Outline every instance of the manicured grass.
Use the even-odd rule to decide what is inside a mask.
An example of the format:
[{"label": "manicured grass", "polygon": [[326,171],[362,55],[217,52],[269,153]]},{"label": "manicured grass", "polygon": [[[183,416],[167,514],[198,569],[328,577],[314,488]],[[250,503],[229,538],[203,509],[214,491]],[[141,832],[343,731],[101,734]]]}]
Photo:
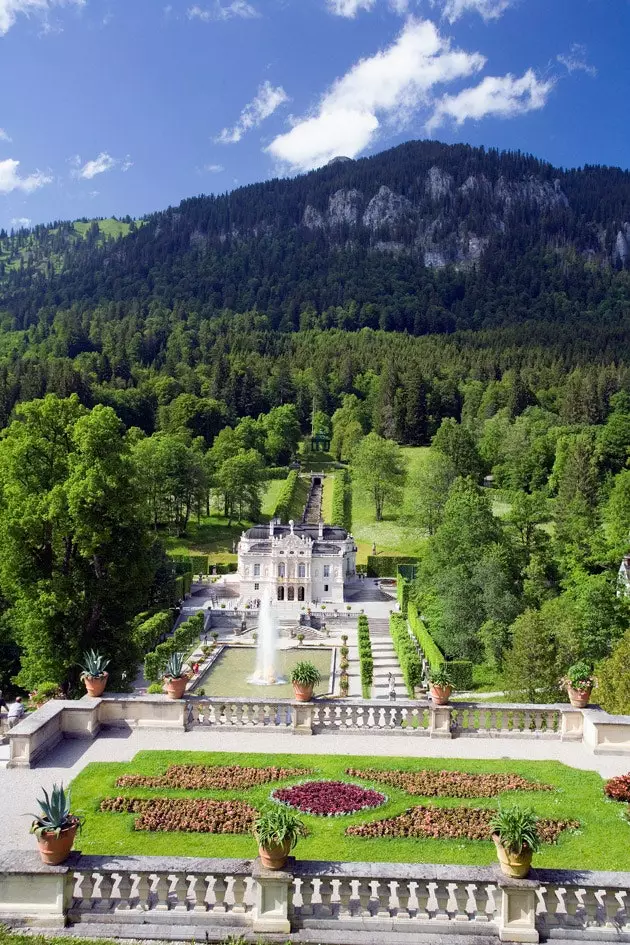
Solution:
[{"label": "manicured grass", "polygon": [[[69,940],[68,936],[46,936],[39,934],[34,934],[29,930],[27,934],[23,932],[12,932],[6,927],[0,925],[0,945],[43,945],[69,945]],[[120,940],[106,939],[92,939],[84,937],[76,937],[73,935],[71,939],[72,945],[95,945],[95,941],[100,945],[120,945]]]},{"label": "manicured grass", "polygon": [[[103,813],[98,810],[102,799],[109,796],[238,798],[259,808],[269,803],[269,796],[277,782],[240,791],[186,791],[174,789],[117,788],[114,780],[124,774],[161,775],[170,764],[186,764],[301,767],[315,769],[309,778],[347,779],[345,768],[460,770],[472,773],[514,773],[555,786],[554,792],[512,792],[502,797],[503,802],[516,802],[534,809],[540,816],[578,820],[582,826],[579,831],[564,833],[556,846],[545,845],[535,861],[541,867],[618,870],[627,869],[630,844],[630,824],[625,818],[626,805],[608,800],[603,793],[603,779],[592,771],[573,769],[555,762],[425,759],[297,755],[147,751],[138,753],[131,763],[93,763],[87,766],[72,783],[73,811],[86,819],[77,846],[84,854],[225,857],[255,857],[257,845],[251,836],[133,831],[133,814]],[[347,826],[395,816],[413,805],[427,803],[447,807],[470,806],[496,808],[498,801],[492,798],[466,799],[414,797],[393,786],[362,781],[363,786],[383,790],[389,801],[377,810],[341,817],[303,817],[312,834],[300,842],[296,853],[302,859],[337,859],[345,861],[451,863],[465,865],[488,865],[496,862],[492,841],[387,838],[370,839],[343,835]]]},{"label": "manicured grass", "polygon": [[327,524],[331,524],[332,514],[332,504],[335,475],[331,473],[327,473],[323,483],[322,514],[323,521]]}]

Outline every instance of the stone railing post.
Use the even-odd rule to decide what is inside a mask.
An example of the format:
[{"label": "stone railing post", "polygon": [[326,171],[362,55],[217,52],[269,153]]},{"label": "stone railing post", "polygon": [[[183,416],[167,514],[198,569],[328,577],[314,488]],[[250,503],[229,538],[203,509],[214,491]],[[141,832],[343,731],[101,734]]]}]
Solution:
[{"label": "stone railing post", "polygon": [[560,732],[561,740],[574,740],[579,741],[583,740],[584,730],[584,717],[582,711],[578,709],[573,711],[568,708],[562,710],[561,717],[561,730]]},{"label": "stone railing post", "polygon": [[451,705],[439,706],[430,704],[429,709],[430,716],[429,723],[429,734],[431,738],[444,738],[448,739],[452,738],[451,727]]},{"label": "stone railing post", "polygon": [[536,891],[540,884],[534,880],[513,880],[506,878],[501,878],[498,883],[501,893],[501,899],[499,917],[499,938],[501,942],[539,943],[539,934],[536,928]]},{"label": "stone railing post", "polygon": [[252,871],[252,877],[254,881],[254,903],[252,928],[254,932],[275,933],[288,933],[292,930],[289,918],[294,877],[292,872],[296,860],[290,856],[283,870],[270,870],[263,867],[260,858],[256,858]]},{"label": "stone railing post", "polygon": [[70,867],[65,864],[58,866],[49,866],[42,864],[38,853],[21,851],[0,856],[0,924],[21,927],[63,928],[66,924],[66,916],[72,894],[72,887]]},{"label": "stone railing post", "polygon": [[292,720],[292,728],[293,734],[304,735],[313,735],[313,703],[303,703],[293,702],[291,712]]}]

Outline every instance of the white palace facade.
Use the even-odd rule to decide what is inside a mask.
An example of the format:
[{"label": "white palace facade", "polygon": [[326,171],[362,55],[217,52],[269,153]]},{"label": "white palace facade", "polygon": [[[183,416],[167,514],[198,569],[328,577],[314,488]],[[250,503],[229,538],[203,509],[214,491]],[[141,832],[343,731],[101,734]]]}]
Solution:
[{"label": "white palace facade", "polygon": [[268,525],[254,526],[243,533],[238,546],[238,574],[240,582],[240,596],[242,601],[262,599],[267,595],[274,601],[302,603],[342,603],[344,599],[344,582],[356,576],[356,546],[353,537],[345,530],[337,526],[303,524],[295,525],[292,521],[287,525],[272,520]]}]

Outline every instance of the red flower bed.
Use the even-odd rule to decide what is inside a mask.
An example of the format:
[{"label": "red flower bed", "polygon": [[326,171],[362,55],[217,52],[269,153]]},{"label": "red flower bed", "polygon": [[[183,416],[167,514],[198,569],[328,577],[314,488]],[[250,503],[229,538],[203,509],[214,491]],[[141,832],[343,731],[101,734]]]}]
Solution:
[{"label": "red flower bed", "polygon": [[156,831],[178,831],[217,834],[250,834],[257,812],[251,805],[238,800],[218,801],[209,799],[116,797],[103,799],[99,810],[106,812],[135,813],[139,814],[134,823],[135,830]]},{"label": "red flower bed", "polygon": [[[416,806],[397,816],[365,824],[350,826],[345,831],[346,835],[370,838],[395,837],[482,840],[488,840],[492,837],[490,823],[495,811],[487,809],[467,807],[443,808],[428,806]],[[539,819],[538,828],[542,842],[555,843],[563,830],[580,827],[578,821]]]},{"label": "red flower bed", "polygon": [[345,772],[352,777],[389,784],[413,795],[429,797],[460,797],[464,798],[483,797],[495,797],[506,791],[547,791],[554,790],[552,786],[529,780],[515,774],[474,774],[458,771],[437,771],[429,770],[407,771],[369,769],[365,770],[349,768]]},{"label": "red flower bed", "polygon": [[195,790],[213,789],[222,790],[240,790],[271,782],[310,774],[312,769],[298,768],[278,768],[274,767],[260,768],[237,766],[171,765],[167,769],[165,774],[157,776],[127,775],[119,777],[116,781],[117,787],[172,788]]},{"label": "red flower bed", "polygon": [[279,788],[272,792],[273,799],[302,812],[322,816],[344,815],[380,806],[387,800],[386,796],[374,790],[366,789],[361,786],[339,781],[310,781],[287,788]]},{"label": "red flower bed", "polygon": [[606,794],[612,799],[623,802],[630,802],[630,774],[615,777],[607,781],[604,788]]}]

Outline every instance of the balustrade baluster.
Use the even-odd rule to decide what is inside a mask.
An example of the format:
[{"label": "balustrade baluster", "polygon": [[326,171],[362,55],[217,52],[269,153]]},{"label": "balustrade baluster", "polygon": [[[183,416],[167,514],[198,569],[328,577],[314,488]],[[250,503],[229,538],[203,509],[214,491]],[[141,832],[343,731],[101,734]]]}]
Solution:
[{"label": "balustrade baluster", "polygon": [[99,899],[95,910],[102,913],[108,912],[112,906],[112,894],[114,883],[111,873],[100,872]]},{"label": "balustrade baluster", "polygon": [[250,712],[248,703],[243,703],[241,707],[241,724],[244,726],[248,726],[250,721]]},{"label": "balustrade baluster", "polygon": [[86,901],[89,901],[91,897],[86,896],[83,888],[87,878],[85,873],[81,872],[75,872],[73,876],[72,901],[71,908],[75,910],[81,909]]},{"label": "balustrade baluster", "polygon": [[186,872],[179,872],[175,874],[175,881],[173,887],[173,911],[178,912],[188,912],[188,907],[187,899],[188,891],[188,884]]},{"label": "balustrade baluster", "polygon": [[169,911],[169,901],[170,881],[168,875],[165,873],[158,873],[155,888],[156,902],[154,907],[156,911]]},{"label": "balustrade baluster", "polygon": [[263,727],[265,723],[265,709],[263,704],[257,704],[254,708],[254,712],[256,720],[256,725]]},{"label": "balustrade baluster", "polygon": [[338,882],[338,886],[337,893],[339,897],[339,917],[341,920],[350,918],[352,915],[353,885],[353,881],[348,878],[341,878]]},{"label": "balustrade baluster", "polygon": [[300,912],[301,916],[313,916],[313,910],[314,881],[312,877],[302,878],[301,881],[300,891],[302,902]]},{"label": "balustrade baluster", "polygon": [[227,885],[224,876],[218,874],[214,879],[214,884],[213,889],[215,900],[213,912],[218,913],[226,913],[227,911],[225,900],[227,889]]},{"label": "balustrade baluster", "polygon": [[376,888],[377,910],[376,914],[378,918],[390,918],[390,913],[389,902],[391,894],[391,886],[389,881],[381,879],[381,880],[376,881]]},{"label": "balustrade baluster", "polygon": [[365,878],[361,878],[358,882],[358,886],[359,910],[358,914],[363,917],[367,917],[371,915],[369,906],[372,895],[371,879]]},{"label": "balustrade baluster", "polygon": [[332,916],[332,907],[331,903],[333,891],[333,887],[331,879],[328,877],[321,877],[319,884],[319,896],[321,901],[317,910],[319,915],[324,918]]},{"label": "balustrade baluster", "polygon": [[376,727],[375,708],[374,706],[370,705],[367,710],[366,728],[372,729]]},{"label": "balustrade baluster", "polygon": [[244,876],[239,875],[235,875],[233,879],[232,892],[234,901],[232,907],[232,913],[237,914],[245,914],[246,912],[245,900],[246,890],[246,880]]},{"label": "balustrade baluster", "polygon": [[449,885],[450,894],[448,910],[455,922],[467,922],[471,920],[467,910],[468,894],[468,888],[459,883],[454,883]]},{"label": "balustrade baluster", "polygon": [[398,880],[395,882],[396,892],[396,898],[395,917],[399,919],[411,918],[411,915],[409,906],[411,894],[410,881],[406,880]]},{"label": "balustrade baluster", "polygon": [[133,884],[130,873],[125,872],[118,874],[118,896],[114,907],[116,912],[129,911]]},{"label": "balustrade baluster", "polygon": [[464,886],[467,896],[464,908],[466,915],[470,921],[478,921],[480,918],[483,921],[487,921],[487,916],[481,914],[478,906],[476,894],[477,890],[477,884],[471,883]]},{"label": "balustrade baluster", "polygon": [[493,921],[498,909],[496,899],[497,886],[489,884],[484,887],[485,901],[483,912],[489,921]]},{"label": "balustrade baluster", "polygon": [[150,907],[151,891],[151,885],[149,879],[149,874],[145,873],[138,873],[135,894],[134,910],[143,912],[148,911]]},{"label": "balustrade baluster", "polygon": [[606,923],[606,928],[611,927],[618,928],[622,925],[625,913],[624,905],[624,901],[626,894],[623,890],[607,889],[605,899]]}]

